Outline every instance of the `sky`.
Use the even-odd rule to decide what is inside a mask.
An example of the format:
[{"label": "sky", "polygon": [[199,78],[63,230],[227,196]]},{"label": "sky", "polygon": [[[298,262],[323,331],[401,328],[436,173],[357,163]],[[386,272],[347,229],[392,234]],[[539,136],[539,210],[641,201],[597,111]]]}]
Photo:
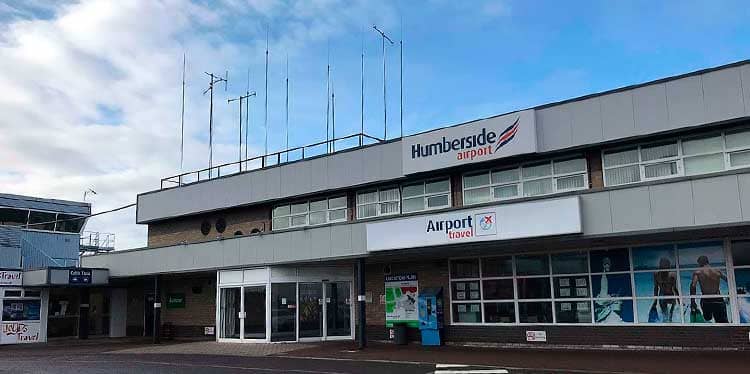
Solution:
[{"label": "sky", "polygon": [[[289,147],[319,142],[326,139],[326,65],[331,64],[331,85],[335,94],[336,137],[360,132],[361,55],[364,50],[365,133],[383,137],[382,51],[381,38],[372,28],[375,23],[397,43],[387,47],[387,138],[400,136],[400,90],[399,43],[403,40],[403,134],[409,134],[750,58],[750,10],[745,1],[496,1],[218,0],[214,1],[162,0],[80,1],[0,0],[0,192],[80,201],[89,187],[98,193],[85,197],[96,213],[135,202],[137,194],[159,188],[161,178],[208,166],[208,130],[209,96],[202,93],[209,85],[205,72],[229,73],[229,85],[217,87],[214,98],[214,164],[236,161],[238,157],[238,107],[226,101],[247,91],[257,91],[250,103],[249,155],[264,153],[267,135],[269,153],[286,148],[285,85],[287,60],[289,84]],[[116,233],[118,250],[146,246],[147,226],[135,224],[135,208],[90,218],[86,230]],[[183,54],[186,58],[184,164],[180,166],[182,76]],[[265,43],[269,48],[267,132],[265,125]]]}]

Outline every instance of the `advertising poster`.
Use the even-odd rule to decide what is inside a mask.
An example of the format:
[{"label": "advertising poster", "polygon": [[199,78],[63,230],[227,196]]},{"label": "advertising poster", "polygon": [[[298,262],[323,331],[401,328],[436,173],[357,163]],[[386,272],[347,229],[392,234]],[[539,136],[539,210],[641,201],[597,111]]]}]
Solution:
[{"label": "advertising poster", "polygon": [[2,331],[0,337],[0,344],[12,344],[35,343],[40,342],[40,324],[38,321],[34,322],[24,321],[22,322],[2,322]]},{"label": "advertising poster", "polygon": [[417,308],[418,290],[418,285],[417,274],[411,274],[389,275],[385,277],[385,295],[386,327],[391,327],[396,323],[404,323],[411,327],[418,327],[418,312]]}]

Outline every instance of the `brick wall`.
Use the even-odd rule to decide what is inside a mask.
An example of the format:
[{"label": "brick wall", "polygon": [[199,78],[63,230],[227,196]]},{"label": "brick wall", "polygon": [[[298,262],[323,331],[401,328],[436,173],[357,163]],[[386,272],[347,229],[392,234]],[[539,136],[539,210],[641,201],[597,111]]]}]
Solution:
[{"label": "brick wall", "polygon": [[[216,289],[215,276],[206,276],[202,277],[185,275],[187,276],[176,278],[168,277],[162,277],[162,311],[161,318],[162,324],[170,324],[174,336],[181,337],[200,337],[204,336],[203,328],[207,326],[215,326]],[[185,298],[185,308],[167,308],[168,294],[182,294]]]},{"label": "brick wall", "polygon": [[[148,247],[154,247],[172,245],[184,243],[192,243],[216,239],[220,237],[233,237],[236,231],[240,231],[245,235],[249,234],[255,229],[262,231],[270,231],[270,217],[271,207],[266,205],[238,208],[205,214],[151,223],[148,226]],[[216,223],[219,218],[225,218],[227,226],[223,233],[218,233],[216,229]],[[201,224],[207,220],[211,225],[211,230],[207,236],[201,232]]]}]

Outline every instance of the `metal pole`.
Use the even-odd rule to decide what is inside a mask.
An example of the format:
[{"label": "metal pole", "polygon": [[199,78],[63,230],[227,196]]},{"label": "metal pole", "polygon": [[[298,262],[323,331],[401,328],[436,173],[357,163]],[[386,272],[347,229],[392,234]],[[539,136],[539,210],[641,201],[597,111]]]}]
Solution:
[{"label": "metal pole", "polygon": [[209,87],[210,93],[210,107],[209,130],[209,179],[211,178],[212,172],[212,129],[213,107],[213,91],[214,77],[213,73],[210,74],[211,82]]},{"label": "metal pole", "polygon": [[238,157],[239,171],[242,172],[242,163],[241,165],[242,157],[242,97],[241,95],[239,102],[239,140]]},{"label": "metal pole", "polygon": [[358,328],[358,348],[361,350],[365,348],[367,344],[366,333],[366,309],[365,264],[365,258],[359,258],[357,261],[357,276],[358,290],[357,294],[359,323]]},{"label": "metal pole", "polygon": [[331,147],[333,152],[335,152],[335,143],[336,139],[335,132],[335,89],[332,82],[331,89],[331,104],[332,110],[331,108],[332,124],[332,138]]},{"label": "metal pole", "polygon": [[289,157],[289,151],[288,153],[289,147],[289,70],[288,57],[287,55],[286,68],[286,88],[285,111],[285,124],[286,130],[285,128],[286,138],[286,160],[288,163]]},{"label": "metal pole", "polygon": [[400,42],[400,137],[403,137],[403,39]]},{"label": "metal pole", "polygon": [[[245,160],[249,159],[248,158],[248,146],[249,146],[248,142],[249,122],[250,114],[249,97],[246,103],[246,109],[245,132]],[[246,95],[249,95],[250,77],[250,69],[248,68],[247,82]],[[247,164],[245,168],[247,171]]]},{"label": "metal pole", "polygon": [[362,31],[362,36],[361,59],[361,122],[361,126],[359,140],[359,146],[363,146],[364,122],[364,31]]},{"label": "metal pole", "polygon": [[326,144],[327,150],[326,154],[330,152],[330,127],[329,123],[330,115],[330,62],[327,66],[327,86],[326,97],[327,101],[326,112]]},{"label": "metal pole", "polygon": [[180,160],[180,171],[183,172],[184,158],[184,125],[185,103],[185,85],[186,63],[186,55],[184,52],[183,57],[183,63],[182,86],[182,98],[181,121],[181,137]]},{"label": "metal pole", "polygon": [[159,275],[154,275],[154,285],[153,324],[153,344],[160,344],[161,332],[160,328],[161,326],[161,301],[159,285]]},{"label": "metal pole", "polygon": [[385,37],[383,37],[382,40],[383,67],[383,92],[384,114],[384,140],[388,139],[387,138],[387,111],[386,88],[386,60],[385,41]]},{"label": "metal pole", "polygon": [[269,32],[267,27],[267,42],[265,56],[266,54],[265,65],[265,117],[264,130],[265,134],[264,149],[264,159],[268,152],[268,75],[269,53]]}]

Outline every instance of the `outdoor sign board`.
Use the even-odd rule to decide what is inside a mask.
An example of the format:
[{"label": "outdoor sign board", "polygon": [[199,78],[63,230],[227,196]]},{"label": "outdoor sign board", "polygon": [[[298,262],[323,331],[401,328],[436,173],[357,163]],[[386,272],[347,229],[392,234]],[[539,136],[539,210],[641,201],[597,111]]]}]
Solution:
[{"label": "outdoor sign board", "polygon": [[403,174],[409,174],[490,160],[517,155],[537,152],[535,114],[533,109],[502,115],[469,123],[405,137],[402,141]]},{"label": "outdoor sign board", "polygon": [[396,323],[403,323],[410,327],[419,327],[418,322],[418,311],[417,307],[418,295],[418,282],[416,274],[412,273],[411,274],[385,275],[385,297],[386,327],[391,327]]},{"label": "outdoor sign board", "polygon": [[13,344],[36,343],[41,342],[41,329],[39,321],[13,321],[9,322],[2,322],[2,331],[0,337],[0,344]]},{"label": "outdoor sign board", "polygon": [[167,297],[167,306],[166,304],[167,309],[185,308],[185,294],[183,293],[175,293],[173,294],[168,294]]},{"label": "outdoor sign board", "polygon": [[546,342],[547,340],[546,331],[526,331],[526,338],[527,342]]},{"label": "outdoor sign board", "polygon": [[366,223],[367,251],[377,251],[472,242],[513,239],[544,236],[582,233],[580,201],[577,195],[563,198],[551,199],[460,210],[447,213],[422,215],[399,219]]},{"label": "outdoor sign board", "polygon": [[69,270],[69,284],[73,285],[74,284],[91,284],[92,280],[92,271],[85,269],[76,269],[74,270]]},{"label": "outdoor sign board", "polygon": [[4,270],[0,270],[0,286],[22,286],[23,276],[23,271]]}]

